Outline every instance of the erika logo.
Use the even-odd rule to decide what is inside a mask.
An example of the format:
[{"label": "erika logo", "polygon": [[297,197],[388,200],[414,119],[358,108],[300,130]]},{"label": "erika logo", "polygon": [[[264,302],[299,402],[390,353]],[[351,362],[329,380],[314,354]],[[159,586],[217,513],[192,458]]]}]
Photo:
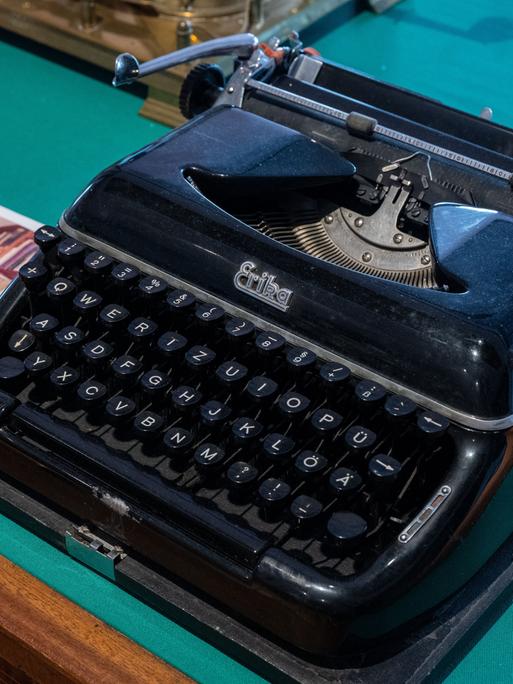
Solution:
[{"label": "erika logo", "polygon": [[234,283],[236,288],[260,300],[283,311],[287,311],[289,307],[291,298],[293,294],[292,290],[280,287],[276,282],[276,276],[270,273],[264,272],[261,274],[256,273],[256,265],[250,261],[242,263],[239,270],[234,277]]}]

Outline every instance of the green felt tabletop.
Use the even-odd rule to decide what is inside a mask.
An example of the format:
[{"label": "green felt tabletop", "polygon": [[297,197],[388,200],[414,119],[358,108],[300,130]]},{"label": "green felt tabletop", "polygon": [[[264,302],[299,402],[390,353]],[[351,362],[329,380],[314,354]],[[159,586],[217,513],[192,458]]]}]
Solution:
[{"label": "green felt tabletop", "polygon": [[[168,129],[137,116],[142,100],[128,91],[117,91],[90,70],[80,74],[73,62],[53,62],[46,51],[27,51],[25,43],[0,35],[0,64],[2,68],[2,105],[0,109],[0,204],[43,222],[55,223],[64,207],[70,203],[100,169],[164,133]],[[379,18],[368,11],[350,19],[341,11],[308,32],[305,39],[319,49],[324,56],[477,114],[483,106],[493,107],[496,121],[513,126],[513,92],[511,88],[511,68],[513,52],[513,3],[509,0],[406,0]],[[258,676],[85,568],[0,515],[0,552],[67,596],[197,680],[205,683],[262,681]],[[449,676],[447,682],[513,682],[513,609],[506,606],[503,615]],[[505,534],[504,517],[496,505],[489,515],[490,528]]]}]

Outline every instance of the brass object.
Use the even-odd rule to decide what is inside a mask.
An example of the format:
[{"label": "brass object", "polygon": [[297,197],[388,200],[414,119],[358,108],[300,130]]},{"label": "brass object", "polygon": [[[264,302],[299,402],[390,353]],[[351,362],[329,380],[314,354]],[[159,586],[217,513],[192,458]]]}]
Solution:
[{"label": "brass object", "polygon": [[[249,31],[256,33],[263,41],[273,35],[282,37],[293,31],[298,31],[351,0],[227,0],[0,0],[0,26],[34,40],[111,70],[116,55],[121,52],[132,52],[142,61],[216,37]],[[183,121],[178,109],[178,99],[181,83],[191,66],[181,66],[173,70],[148,77],[145,82],[148,86],[148,94],[141,111],[142,115],[174,126]]]}]

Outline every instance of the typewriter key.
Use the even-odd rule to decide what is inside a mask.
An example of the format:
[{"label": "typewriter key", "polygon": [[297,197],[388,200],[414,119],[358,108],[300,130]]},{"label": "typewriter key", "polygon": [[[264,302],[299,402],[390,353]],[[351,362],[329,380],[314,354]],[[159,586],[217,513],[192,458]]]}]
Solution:
[{"label": "typewriter key", "polygon": [[40,313],[32,318],[29,324],[30,331],[37,337],[41,339],[47,338],[60,326],[59,320],[55,317],[46,313]]},{"label": "typewriter key", "polygon": [[301,532],[307,531],[313,527],[315,523],[319,521],[323,508],[322,504],[315,498],[305,495],[300,495],[293,500],[290,506],[290,513],[292,520],[292,524],[296,531]]},{"label": "typewriter key", "polygon": [[266,519],[272,519],[285,505],[291,494],[291,488],[289,484],[282,480],[275,478],[268,478],[261,483],[258,490],[258,501],[261,507],[262,516]]},{"label": "typewriter key", "polygon": [[85,246],[73,238],[66,238],[58,244],[57,251],[57,257],[62,264],[70,266],[81,262],[85,254],[86,250]]},{"label": "typewriter key", "polygon": [[358,473],[350,468],[340,467],[332,471],[329,477],[329,485],[332,492],[338,497],[346,497],[356,492],[362,484],[362,479]]},{"label": "typewriter key", "polygon": [[311,450],[305,450],[300,453],[295,460],[294,465],[295,474],[296,478],[302,481],[308,481],[317,480],[324,472],[328,465],[328,460],[323,456]]},{"label": "typewriter key", "polygon": [[105,413],[108,421],[113,425],[118,425],[128,420],[135,414],[136,408],[136,404],[132,399],[119,395],[110,399],[109,399],[105,407]]},{"label": "typewriter key", "polygon": [[49,272],[44,264],[32,261],[26,264],[25,264],[19,269],[18,273],[26,288],[31,292],[38,292],[47,283],[49,276]]},{"label": "typewriter key", "polygon": [[47,295],[50,300],[58,304],[64,304],[70,300],[74,295],[76,290],[76,286],[71,280],[62,277],[58,277],[49,282],[46,288]]},{"label": "typewriter key", "polygon": [[69,366],[61,366],[50,373],[50,382],[53,387],[59,394],[63,395],[68,393],[75,388],[80,378],[80,373],[75,369]]},{"label": "typewriter key", "polygon": [[358,425],[356,425],[349,428],[345,434],[344,439],[347,446],[353,451],[357,453],[365,453],[376,443],[376,434],[369,429]]},{"label": "typewriter key", "polygon": [[81,346],[85,337],[85,333],[79,328],[75,326],[66,326],[54,334],[54,339],[57,346],[65,355],[75,353]]},{"label": "typewriter key", "polygon": [[105,385],[95,380],[87,380],[80,385],[77,391],[77,396],[80,403],[86,410],[96,408],[102,404],[106,397],[107,393],[107,389]]},{"label": "typewriter key", "polygon": [[365,537],[368,527],[367,523],[361,516],[349,511],[340,511],[332,514],[329,519],[327,525],[327,540],[330,547],[337,553],[345,553],[351,551]]},{"label": "typewriter key", "polygon": [[9,389],[15,385],[17,381],[24,377],[26,371],[24,363],[22,360],[11,356],[8,356],[0,358],[0,385],[2,388]]},{"label": "typewriter key", "polygon": [[146,443],[152,442],[158,438],[164,425],[164,418],[158,414],[151,411],[145,410],[138,414],[134,419],[132,425],[133,434],[136,439]]},{"label": "typewriter key", "polygon": [[111,269],[113,261],[111,257],[98,251],[93,251],[86,256],[84,260],[84,267],[86,271],[93,275],[102,276],[108,273]]},{"label": "typewriter key", "polygon": [[37,351],[35,351],[28,355],[24,362],[25,368],[29,375],[35,380],[44,377],[53,366],[53,358],[47,354]]},{"label": "typewriter key", "polygon": [[384,454],[377,454],[370,459],[368,467],[370,480],[379,488],[387,488],[395,483],[398,479],[403,465],[396,459],[390,455]]},{"label": "typewriter key", "polygon": [[115,382],[124,388],[132,387],[136,381],[142,368],[142,363],[135,357],[128,355],[124,355],[117,358],[112,362],[111,367]]},{"label": "typewriter key", "polygon": [[262,448],[262,453],[265,459],[277,463],[284,463],[290,458],[296,446],[294,440],[280,433],[272,433],[267,435],[263,441]]},{"label": "typewriter key", "polygon": [[135,266],[124,263],[113,265],[111,272],[111,278],[115,286],[119,291],[123,291],[127,290],[139,280],[140,274],[139,270]]},{"label": "typewriter key", "polygon": [[160,354],[173,364],[182,360],[182,353],[188,342],[187,338],[176,332],[166,332],[157,339],[157,349]]},{"label": "typewriter key", "polygon": [[209,473],[218,471],[222,466],[226,456],[224,449],[218,445],[204,442],[195,450],[193,458],[198,469],[204,473]]},{"label": "typewriter key", "polygon": [[231,464],[227,471],[226,476],[228,487],[234,497],[241,497],[249,493],[257,481],[259,472],[256,467],[243,461],[238,461]]},{"label": "typewriter key", "polygon": [[189,448],[193,442],[193,436],[190,431],[180,427],[172,427],[164,433],[163,443],[166,451],[172,459],[179,458],[187,454]]},{"label": "typewriter key", "polygon": [[41,250],[45,255],[49,252],[58,244],[62,237],[62,232],[57,228],[45,225],[36,230],[34,234],[34,242]]},{"label": "typewriter key", "polygon": [[36,343],[36,339],[34,333],[21,329],[14,332],[9,339],[8,343],[8,347],[11,353],[22,355],[32,350]]},{"label": "typewriter key", "polygon": [[430,438],[438,438],[444,435],[449,426],[449,420],[443,416],[437,413],[429,411],[424,411],[418,416],[417,425],[423,435]]},{"label": "typewriter key", "polygon": [[90,290],[83,290],[76,295],[73,300],[73,308],[80,314],[88,318],[94,316],[102,305],[103,300],[102,296],[95,292]]},{"label": "typewriter key", "polygon": [[392,395],[385,401],[385,410],[386,416],[394,422],[401,422],[406,420],[415,414],[417,406],[414,402],[406,397],[399,395]]},{"label": "typewriter key", "polygon": [[218,401],[211,400],[200,406],[200,419],[208,428],[213,429],[219,428],[223,426],[230,416],[231,408]]}]

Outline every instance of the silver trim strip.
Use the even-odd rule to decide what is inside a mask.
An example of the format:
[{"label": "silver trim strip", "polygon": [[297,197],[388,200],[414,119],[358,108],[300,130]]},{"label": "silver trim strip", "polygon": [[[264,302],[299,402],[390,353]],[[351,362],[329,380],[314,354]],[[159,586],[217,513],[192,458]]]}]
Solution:
[{"label": "silver trim strip", "polygon": [[[484,163],[472,158],[384,126],[377,124],[374,129],[376,133],[437,156],[445,158],[457,163],[511,182],[513,178],[513,173],[503,169]],[[254,79],[249,79],[247,86],[285,101],[300,105],[313,111],[323,114],[345,124],[350,113],[346,112],[305,97],[289,92],[277,87]]]},{"label": "silver trim strip", "polygon": [[311,341],[263,319],[244,308],[235,305],[167,272],[104,242],[72,228],[62,216],[58,225],[66,234],[79,240],[91,247],[100,250],[117,259],[135,266],[146,273],[164,279],[175,287],[185,287],[205,301],[222,306],[229,313],[239,316],[243,315],[259,327],[279,333],[289,342],[298,346],[304,346],[315,352],[320,358],[345,364],[351,371],[364,378],[382,384],[388,391],[404,395],[425,408],[436,411],[462,426],[484,431],[492,431],[505,430],[513,426],[513,414],[497,419],[485,419],[457,410],[415,391],[326,349]]}]

